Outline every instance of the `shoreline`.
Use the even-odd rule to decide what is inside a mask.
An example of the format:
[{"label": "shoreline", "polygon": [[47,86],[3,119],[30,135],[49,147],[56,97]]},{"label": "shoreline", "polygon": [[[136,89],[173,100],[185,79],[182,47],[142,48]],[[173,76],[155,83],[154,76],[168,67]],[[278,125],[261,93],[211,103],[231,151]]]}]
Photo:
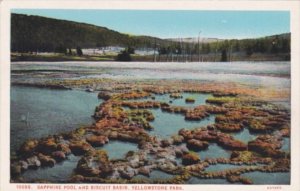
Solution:
[{"label": "shoreline", "polygon": [[[41,55],[37,55],[25,53],[20,53],[21,55],[16,56],[14,52],[11,56],[11,62],[35,61],[46,62],[59,62],[68,61],[91,62],[99,62],[116,61],[117,55],[105,55],[101,56],[97,55],[91,56],[87,55],[79,56],[69,56],[56,54],[52,54],[45,56]],[[288,54],[254,54],[250,56],[240,55],[234,56],[229,60],[224,62],[234,62],[238,61],[247,62],[263,62],[286,61],[291,61]],[[132,60],[128,62],[154,62],[154,59],[157,62],[187,62],[185,61],[192,62],[199,62],[199,59],[194,54],[191,60],[186,60],[184,55],[180,55],[178,59],[170,60],[169,56],[165,55],[158,56],[158,54],[156,60],[153,55],[149,55],[145,56],[141,55],[132,55]],[[206,55],[201,55],[201,62],[221,62],[221,57],[219,54],[216,59],[216,57],[210,54]]]}]

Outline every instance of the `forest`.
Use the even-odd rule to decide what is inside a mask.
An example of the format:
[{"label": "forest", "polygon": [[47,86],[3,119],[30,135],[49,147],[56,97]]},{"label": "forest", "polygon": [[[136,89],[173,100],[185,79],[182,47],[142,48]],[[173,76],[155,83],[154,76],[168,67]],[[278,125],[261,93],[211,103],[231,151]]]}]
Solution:
[{"label": "forest", "polygon": [[117,46],[129,49],[152,49],[160,56],[184,56],[188,60],[194,61],[193,57],[207,56],[220,55],[220,61],[226,61],[230,60],[237,55],[242,55],[247,58],[254,54],[267,55],[280,55],[282,60],[290,60],[291,33],[288,33],[252,39],[221,39],[217,41],[208,43],[196,42],[185,42],[179,39],[172,41],[155,37],[130,35],[111,30],[107,28],[88,24],[36,16],[31,16],[19,14],[11,14],[11,51],[20,53],[45,52],[54,52],[66,54],[70,53],[72,48],[80,51],[83,48],[101,48],[111,46]]}]

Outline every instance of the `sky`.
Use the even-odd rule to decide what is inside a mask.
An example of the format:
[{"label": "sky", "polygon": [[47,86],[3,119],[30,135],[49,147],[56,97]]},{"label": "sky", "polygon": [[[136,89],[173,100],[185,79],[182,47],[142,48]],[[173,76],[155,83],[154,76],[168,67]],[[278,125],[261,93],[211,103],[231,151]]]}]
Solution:
[{"label": "sky", "polygon": [[123,33],[135,35],[147,35],[162,38],[173,38],[196,37],[200,34],[200,38],[240,39],[245,38],[254,38],[290,32],[290,15],[289,11],[223,11],[183,10],[97,10],[43,9],[13,9],[11,13],[18,13],[30,15],[36,15],[59,19],[81,22],[105,27]]}]

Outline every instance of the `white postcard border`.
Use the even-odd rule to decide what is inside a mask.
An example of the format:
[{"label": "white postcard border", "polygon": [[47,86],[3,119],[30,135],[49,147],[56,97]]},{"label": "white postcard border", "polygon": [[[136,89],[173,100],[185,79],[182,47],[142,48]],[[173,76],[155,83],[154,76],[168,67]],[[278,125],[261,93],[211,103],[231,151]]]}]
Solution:
[{"label": "white postcard border", "polygon": [[[299,102],[300,94],[300,60],[299,56],[300,50],[300,37],[299,32],[300,27],[299,23],[300,17],[299,9],[300,5],[300,1],[282,1],[278,0],[262,1],[229,1],[225,0],[221,1],[193,1],[189,0],[185,1],[177,0],[122,0],[80,1],[68,0],[54,1],[50,0],[40,1],[35,0],[29,1],[22,1],[17,0],[13,1],[4,1],[0,4],[1,8],[1,12],[0,19],[1,23],[0,28],[0,43],[1,41],[0,52],[1,59],[0,66],[0,77],[1,81],[0,92],[0,103],[1,107],[0,114],[0,132],[1,130],[0,147],[1,155],[0,162],[1,180],[0,191],[19,191],[24,189],[17,189],[16,184],[9,183],[9,168],[10,164],[9,159],[10,114],[9,110],[10,98],[10,16],[10,9],[23,9],[27,8],[40,9],[122,9],[134,10],[136,9],[147,10],[257,10],[283,10],[290,11],[291,33],[292,34],[291,69],[291,124],[292,131],[291,136],[291,185],[199,185],[183,185],[182,189],[191,191],[208,190],[243,190],[247,191],[260,190],[279,190],[296,191],[300,190],[299,182],[300,170],[299,150],[300,146],[300,106]],[[35,191],[41,189],[30,189],[30,191]],[[62,184],[65,185],[77,185],[75,184]],[[87,184],[79,184],[82,185],[89,185]],[[56,189],[50,189],[52,191]]]}]

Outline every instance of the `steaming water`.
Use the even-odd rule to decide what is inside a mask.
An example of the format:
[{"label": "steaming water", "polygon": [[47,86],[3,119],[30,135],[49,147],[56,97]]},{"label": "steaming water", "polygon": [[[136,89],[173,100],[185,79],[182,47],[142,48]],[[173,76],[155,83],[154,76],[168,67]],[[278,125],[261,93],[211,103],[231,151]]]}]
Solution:
[{"label": "steaming water", "polygon": [[[290,62],[218,62],[203,62],[199,63],[177,62],[158,62],[156,63],[142,62],[72,62],[17,62],[12,64],[12,69],[13,73],[22,70],[27,70],[29,73],[33,71],[39,72],[42,74],[46,74],[61,78],[99,77],[102,78],[129,79],[188,79],[203,80],[223,82],[238,82],[252,85],[256,85],[269,87],[286,88],[290,88]],[[23,76],[18,74],[12,74],[20,78]],[[279,76],[283,76],[287,78],[277,77]]]}]

